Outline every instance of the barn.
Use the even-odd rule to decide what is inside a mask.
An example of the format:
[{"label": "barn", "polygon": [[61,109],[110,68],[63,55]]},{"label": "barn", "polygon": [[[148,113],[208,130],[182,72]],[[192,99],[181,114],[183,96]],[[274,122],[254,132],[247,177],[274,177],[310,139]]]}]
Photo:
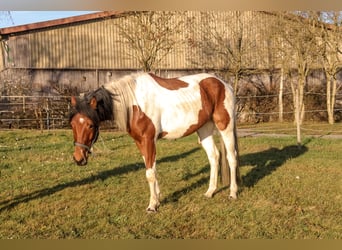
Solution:
[{"label": "barn", "polygon": [[[21,121],[25,119],[36,119],[36,126],[47,127],[51,126],[51,118],[56,117],[53,121],[53,127],[65,126],[65,110],[67,106],[64,101],[71,95],[85,92],[96,88],[107,82],[129,73],[144,70],[153,71],[160,76],[171,77],[203,71],[221,73],[227,71],[226,56],[219,57],[215,53],[215,48],[208,47],[208,41],[214,40],[219,32],[226,35],[221,42],[244,41],[242,47],[245,52],[241,55],[241,66],[249,76],[257,75],[258,80],[267,88],[276,82],[278,78],[270,75],[270,68],[274,69],[279,71],[280,66],[275,63],[270,50],[272,41],[269,34],[270,26],[276,21],[274,12],[252,11],[236,12],[232,11],[212,12],[188,11],[180,12],[156,12],[147,18],[154,19],[155,29],[162,29],[156,25],[162,22],[168,22],[172,30],[166,30],[150,40],[163,43],[163,38],[168,37],[167,43],[154,57],[153,65],[145,66],[147,59],[143,62],[132,46],[140,46],[153,49],[154,43],[143,41],[137,45],[137,39],[133,39],[128,34],[137,33],[148,34],[147,25],[142,24],[141,28],[137,28],[136,22],[143,22],[136,17],[141,12],[123,11],[105,11],[85,15],[19,26],[0,29],[0,90],[2,96],[9,96],[0,100],[1,116],[4,126],[12,126],[14,117],[20,117]],[[53,107],[61,100],[61,108]],[[222,74],[227,81],[231,81],[228,75]],[[145,54],[149,52],[143,51],[139,53]],[[13,103],[20,103],[17,107]]]},{"label": "barn", "polygon": [[[86,91],[129,72],[142,70],[142,66],[129,52],[130,48],[124,38],[120,27],[131,20],[132,12],[105,11],[74,17],[8,28],[0,29],[1,41],[1,71],[26,70],[30,75],[31,84],[35,90],[50,84],[55,84],[62,88],[68,86],[76,87],[80,91]],[[207,23],[208,16],[198,11],[188,11],[177,16],[175,22],[183,22],[183,27],[180,32],[174,35],[173,40],[181,41],[155,66],[154,70],[165,76],[173,76],[195,71],[208,70],[199,63],[204,55],[194,44],[199,40],[206,39],[200,31],[200,23]],[[243,12],[244,25],[246,38],[264,37],[261,29],[272,15],[265,12],[250,12]],[[234,29],[230,27],[233,23],[234,12],[217,12],[214,25],[226,30],[227,34],[234,32]],[[267,41],[263,41],[256,51],[262,47]],[[213,68],[209,65],[205,65],[209,69]],[[255,57],[251,53],[250,58]],[[248,65],[252,67],[258,65]]]}]

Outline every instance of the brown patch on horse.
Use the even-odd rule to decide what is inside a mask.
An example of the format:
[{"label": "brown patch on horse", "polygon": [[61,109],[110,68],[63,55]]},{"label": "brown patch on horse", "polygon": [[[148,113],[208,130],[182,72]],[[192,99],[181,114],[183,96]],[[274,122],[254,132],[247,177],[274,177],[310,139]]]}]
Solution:
[{"label": "brown patch on horse", "polygon": [[187,83],[176,78],[167,79],[159,77],[151,73],[148,74],[158,83],[158,84],[164,88],[168,89],[169,90],[177,90],[181,88],[185,88],[188,87],[188,83]]},{"label": "brown patch on horse", "polygon": [[151,119],[143,112],[141,110],[138,106],[134,105],[132,109],[133,111],[132,118],[129,125],[127,131],[134,140],[142,155],[144,156],[146,168],[152,168],[154,161],[155,163],[156,151],[156,147],[154,138],[156,132],[155,127]]},{"label": "brown patch on horse", "polygon": [[[199,83],[202,89],[207,93],[208,93],[209,98],[211,98],[211,102],[214,103],[213,118],[214,121],[219,130],[223,130],[226,129],[230,121],[230,116],[224,105],[225,95],[225,87],[223,83],[219,80],[215,78],[211,77],[203,80]],[[204,105],[203,100],[202,101],[202,105]],[[202,92],[201,95],[202,97]]]},{"label": "brown patch on horse", "polygon": [[169,133],[164,131],[160,133],[159,132],[158,139],[160,139],[164,137]]},{"label": "brown patch on horse", "polygon": [[[202,108],[199,112],[198,117],[198,121],[197,123],[190,126],[183,135],[184,136],[182,137],[187,136],[195,132],[207,122],[210,120],[211,116],[211,112],[208,112],[211,108],[209,103],[206,103],[205,107],[203,104],[203,97],[202,99]],[[201,95],[202,97],[202,92]]]},{"label": "brown patch on horse", "polygon": [[227,111],[224,106],[225,94],[225,88],[224,84],[217,79],[213,77],[208,78],[204,79],[199,83],[200,87],[200,93],[201,97],[202,109],[199,111],[197,124],[192,124],[184,134],[186,136],[191,134],[196,131],[207,122],[211,119],[213,120],[219,130],[223,130],[226,129],[230,121],[230,117]]}]

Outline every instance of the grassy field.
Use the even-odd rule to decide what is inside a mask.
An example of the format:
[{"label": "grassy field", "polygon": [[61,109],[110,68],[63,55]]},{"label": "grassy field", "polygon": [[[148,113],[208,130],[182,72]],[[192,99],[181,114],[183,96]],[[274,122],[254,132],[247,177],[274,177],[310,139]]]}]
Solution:
[{"label": "grassy field", "polygon": [[159,140],[157,151],[157,169],[162,194],[161,205],[157,214],[149,214],[144,211],[148,205],[149,193],[142,159],[132,139],[123,133],[102,132],[87,166],[83,167],[76,166],[72,160],[73,145],[71,131],[53,131],[16,130],[0,132],[0,239],[51,239],[70,238],[93,239],[127,239],[134,238],[149,239],[153,238],[172,239],[180,238],[193,239],[342,239],[342,140],[317,138],[304,136],[304,145],[300,150],[295,144],[297,140],[293,136],[277,138],[269,137],[252,137],[240,138],[241,172],[243,183],[236,201],[228,200],[229,189],[221,186],[212,199],[205,198],[204,194],[208,186],[209,176],[209,165],[204,152],[198,144],[195,135],[174,141]]},{"label": "grassy field", "polygon": [[[239,129],[254,132],[254,133],[271,134],[296,135],[296,125],[292,122],[285,122],[281,123],[275,122],[270,122],[268,123],[246,124],[239,125]],[[332,137],[335,135],[342,136],[342,123],[335,123],[333,126],[327,123],[309,122],[304,122],[301,127],[301,135],[309,137],[315,134],[315,137]]]}]

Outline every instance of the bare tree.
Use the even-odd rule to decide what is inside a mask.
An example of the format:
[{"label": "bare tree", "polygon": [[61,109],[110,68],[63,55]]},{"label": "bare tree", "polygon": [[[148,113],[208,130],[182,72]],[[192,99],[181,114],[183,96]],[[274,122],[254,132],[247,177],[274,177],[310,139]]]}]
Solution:
[{"label": "bare tree", "polygon": [[291,60],[292,54],[289,53],[289,46],[286,46],[284,41],[283,36],[285,36],[286,29],[282,28],[284,23],[286,23],[285,17],[284,13],[273,13],[277,15],[274,23],[269,25],[269,37],[272,42],[270,48],[270,52],[272,55],[272,61],[276,67],[280,68],[280,75],[278,91],[278,107],[279,115],[278,119],[281,123],[283,120],[284,112],[283,101],[284,85],[286,77],[290,74],[291,68]]},{"label": "bare tree", "polygon": [[[14,24],[10,11],[0,11],[0,24]],[[4,44],[1,42],[2,40],[1,34],[0,36],[0,72],[5,69],[4,60],[3,62],[4,54],[3,56],[4,47],[3,49]]]},{"label": "bare tree", "polygon": [[[308,74],[317,62],[317,57],[319,49],[317,37],[315,31],[317,28],[313,20],[311,12],[298,12],[294,13],[280,12],[278,22],[279,27],[282,27],[278,34],[280,37],[284,53],[288,53],[291,51],[290,57],[286,57],[287,61],[293,65],[289,67],[290,78],[296,77],[296,81],[291,81],[291,89],[293,97],[295,123],[297,132],[297,143],[301,145],[301,126],[305,113],[304,94]],[[295,75],[294,73],[290,68],[295,68],[296,70]]]},{"label": "bare tree", "polygon": [[0,23],[10,24],[12,25],[14,24],[11,13],[10,11],[0,11]]},{"label": "bare tree", "polygon": [[328,118],[328,123],[333,125],[334,121],[334,110],[336,98],[336,94],[338,90],[337,85],[337,81],[336,77],[337,73],[341,70],[342,64],[341,55],[342,57],[342,50],[341,45],[342,37],[342,33],[341,29],[342,25],[342,11],[331,11],[329,12],[317,12],[316,15],[317,26],[320,28],[317,31],[317,36],[321,37],[320,49],[319,53],[322,65],[325,73],[326,79],[326,102]]},{"label": "bare tree", "polygon": [[158,64],[170,53],[179,42],[177,34],[182,31],[185,21],[180,17],[184,14],[180,13],[182,12],[168,11],[159,12],[161,11],[138,11],[126,16],[126,21],[117,26],[125,42],[130,48],[127,52],[128,56],[137,60],[143,71],[152,71],[156,69]]}]

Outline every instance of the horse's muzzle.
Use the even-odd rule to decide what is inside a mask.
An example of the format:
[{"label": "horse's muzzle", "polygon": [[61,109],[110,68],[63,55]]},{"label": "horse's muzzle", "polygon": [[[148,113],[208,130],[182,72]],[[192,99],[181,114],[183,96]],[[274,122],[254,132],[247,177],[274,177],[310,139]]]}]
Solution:
[{"label": "horse's muzzle", "polygon": [[74,161],[75,161],[77,165],[81,166],[85,166],[87,163],[87,159],[86,158],[82,158],[79,160],[77,160],[74,156]]},{"label": "horse's muzzle", "polygon": [[77,147],[76,146],[75,151],[73,154],[73,158],[76,164],[80,166],[84,166],[88,163],[87,162],[89,151],[83,147]]}]

